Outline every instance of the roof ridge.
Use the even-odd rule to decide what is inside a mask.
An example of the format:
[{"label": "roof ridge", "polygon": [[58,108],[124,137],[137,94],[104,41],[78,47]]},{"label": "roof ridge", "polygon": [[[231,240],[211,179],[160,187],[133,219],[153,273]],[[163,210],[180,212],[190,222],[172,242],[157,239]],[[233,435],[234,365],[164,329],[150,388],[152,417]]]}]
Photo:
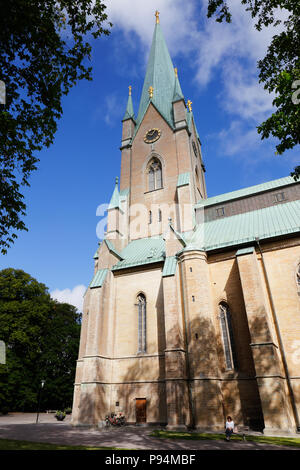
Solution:
[{"label": "roof ridge", "polygon": [[258,236],[261,240],[269,239],[288,234],[296,233],[300,232],[300,226],[298,214],[300,210],[300,200],[294,200],[239,214],[235,214],[230,216],[216,219],[198,224],[195,232],[187,246],[183,251],[198,250],[208,251],[228,247],[233,247],[253,243]]},{"label": "roof ridge", "polygon": [[[287,201],[272,205],[247,211],[248,212],[242,212],[237,214],[233,214],[225,217],[222,217],[206,221],[205,220],[205,224],[209,224],[213,222],[224,220],[231,219],[235,217],[247,216],[247,214],[252,214],[250,215],[257,213],[261,211],[265,211],[269,209],[273,210],[274,208],[278,208],[284,206],[284,207],[288,205],[295,205],[300,204],[300,200],[298,198],[297,200]],[[300,223],[299,221],[299,225],[300,227]]]},{"label": "roof ridge", "polygon": [[242,197],[247,197],[259,192],[262,192],[285,186],[292,184],[300,183],[300,181],[296,181],[290,176],[280,178],[242,188],[222,194],[209,197],[208,198],[197,202],[195,206],[199,206],[198,207],[211,205]]}]

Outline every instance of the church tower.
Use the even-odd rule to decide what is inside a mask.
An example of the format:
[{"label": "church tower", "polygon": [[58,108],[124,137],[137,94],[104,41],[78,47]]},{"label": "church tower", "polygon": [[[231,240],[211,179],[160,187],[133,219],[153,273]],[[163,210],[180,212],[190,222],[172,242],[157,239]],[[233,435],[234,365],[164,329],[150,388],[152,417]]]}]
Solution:
[{"label": "church tower", "polygon": [[191,100],[184,97],[177,70],[172,63],[156,11],[156,22],[138,111],[135,115],[132,98],[135,89],[130,86],[127,105],[122,122],[121,161],[120,181],[116,179],[107,213],[107,231],[94,256],[94,276],[85,294],[79,353],[76,372],[72,418],[73,425],[100,425],[110,413],[123,412],[128,423],[166,425],[168,429],[192,427],[201,429],[224,430],[224,418],[230,413],[239,424],[272,433],[300,429],[300,381],[292,345],[298,343],[297,333],[300,329],[299,292],[300,264],[299,213],[300,185],[289,177],[213,197],[207,198],[200,140],[193,114]]},{"label": "church tower", "polygon": [[174,228],[182,233],[192,230],[195,224],[192,207],[197,202],[206,197],[204,170],[201,151],[201,145],[194,119],[190,99],[186,105],[179,81],[177,69],[173,65],[161,28],[157,13],[155,28],[138,112],[136,119],[133,110],[130,87],[127,107],[123,121],[120,191],[128,191],[130,213],[124,224],[129,224],[128,241],[149,236],[161,235],[168,228],[168,219],[172,218]]},{"label": "church tower", "polygon": [[207,197],[200,141],[192,110],[192,103],[189,99],[186,104],[180,84],[177,70],[173,65],[161,28],[158,11],[137,117],[134,112],[132,98],[133,89],[130,85],[127,105],[122,122],[121,163],[120,188],[117,179],[108,209],[107,232],[95,255],[95,266],[94,277],[85,296],[81,338],[74,397],[73,424],[95,424],[111,411],[122,410],[130,421],[143,421],[169,424],[169,427],[189,424],[191,420],[187,379],[187,363],[179,268],[175,254],[185,246],[185,234],[191,233],[195,227],[194,204]]}]

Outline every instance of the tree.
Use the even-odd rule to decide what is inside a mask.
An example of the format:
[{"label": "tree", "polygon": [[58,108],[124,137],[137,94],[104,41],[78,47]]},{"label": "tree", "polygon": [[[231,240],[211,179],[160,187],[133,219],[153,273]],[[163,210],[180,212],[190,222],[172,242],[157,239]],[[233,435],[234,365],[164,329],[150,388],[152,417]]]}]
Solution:
[{"label": "tree", "polygon": [[47,0],[43,1],[31,0],[0,0],[0,80],[6,84],[6,104],[0,108],[0,249],[4,254],[17,237],[16,230],[27,230],[22,218],[25,214],[26,208],[21,190],[23,186],[29,186],[29,178],[32,172],[37,169],[37,153],[44,147],[49,147],[53,141],[57,126],[57,122],[62,115],[62,97],[81,79],[91,80],[91,68],[87,63],[91,55],[91,46],[86,38],[97,38],[102,34],[109,35],[110,22],[105,29],[101,26],[106,19],[105,6],[102,0]]},{"label": "tree", "polygon": [[76,361],[78,357],[79,342],[80,336],[80,316],[77,311],[76,307],[65,303],[60,303],[53,300],[47,321],[44,327],[43,345],[39,363],[40,370],[43,371],[43,376],[46,380],[43,402],[42,404],[44,408],[53,409],[71,407],[72,403],[75,377],[76,367]]},{"label": "tree", "polygon": [[[273,104],[276,109],[273,114],[257,127],[262,139],[272,136],[280,140],[276,147],[276,153],[280,155],[300,143],[300,39],[300,0],[241,0],[242,4],[246,5],[246,9],[256,21],[255,27],[259,31],[264,27],[282,25],[283,29],[281,33],[274,35],[264,58],[258,61],[259,81],[264,84],[264,88],[270,93],[275,92],[276,94]],[[208,0],[208,17],[216,16],[216,21],[221,22],[225,19],[226,22],[231,22],[232,17],[226,0]],[[287,14],[287,19],[283,21],[278,16],[279,9],[284,9]],[[292,174],[295,179],[300,176],[300,168],[298,165]]]},{"label": "tree", "polygon": [[58,408],[70,406],[72,402],[73,387],[80,332],[80,316],[75,307],[67,304],[61,304],[51,299],[46,286],[39,282],[23,271],[10,268],[0,271],[0,326],[1,338],[6,344],[7,351],[6,364],[0,366],[0,409],[7,406],[12,410],[30,411],[36,410],[38,389],[42,378],[46,380],[43,396],[42,408]]}]

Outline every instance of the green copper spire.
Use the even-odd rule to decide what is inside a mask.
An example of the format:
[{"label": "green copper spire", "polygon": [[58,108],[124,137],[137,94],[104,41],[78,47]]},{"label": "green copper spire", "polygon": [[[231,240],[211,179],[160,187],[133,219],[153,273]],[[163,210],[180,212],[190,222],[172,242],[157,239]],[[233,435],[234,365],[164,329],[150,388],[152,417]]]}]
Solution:
[{"label": "green copper spire", "polygon": [[[157,12],[156,13],[156,21],[149,58],[143,87],[138,114],[135,134],[139,126],[148,107],[150,100],[169,124],[172,127],[174,127],[172,112],[172,104],[174,96],[175,84],[175,76],[173,64],[164,38],[162,32]],[[177,91],[182,95],[179,83],[178,81],[177,87]]]},{"label": "green copper spire", "polygon": [[123,116],[123,121],[127,119],[131,119],[135,120],[135,117],[133,107],[131,92],[132,87],[130,85],[129,87],[129,93],[127,105],[124,117]]},{"label": "green copper spire", "polygon": [[119,204],[120,202],[119,198],[118,181],[118,177],[116,177],[115,188],[109,205],[108,210],[110,209],[119,208]]},{"label": "green copper spire", "polygon": [[186,113],[186,117],[188,128],[191,130],[192,123],[194,126],[196,135],[201,145],[201,143],[199,135],[194,118],[192,110],[192,101],[190,100],[188,100],[186,104],[187,108]]},{"label": "green copper spire", "polygon": [[179,81],[178,77],[178,73],[177,68],[174,69],[175,75],[175,85],[174,89],[173,102],[180,101],[178,100],[184,99],[184,98]]}]

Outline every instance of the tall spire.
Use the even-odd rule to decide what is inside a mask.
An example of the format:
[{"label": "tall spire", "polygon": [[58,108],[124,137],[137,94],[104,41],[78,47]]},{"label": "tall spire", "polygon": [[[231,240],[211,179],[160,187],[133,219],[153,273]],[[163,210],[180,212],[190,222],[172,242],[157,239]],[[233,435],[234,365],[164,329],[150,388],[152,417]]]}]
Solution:
[{"label": "tall spire", "polygon": [[[172,104],[174,96],[175,84],[175,76],[173,64],[164,38],[162,32],[159,20],[159,12],[155,13],[156,20],[154,32],[148,62],[143,88],[140,103],[136,125],[136,132],[148,107],[150,100],[166,120],[172,128],[174,126],[172,108]],[[182,94],[179,83],[177,85],[177,90]],[[150,99],[149,90],[150,86],[152,91]]]},{"label": "tall spire", "polygon": [[132,92],[132,88],[133,87],[129,86],[129,93],[127,105],[124,117],[123,116],[123,121],[127,119],[131,119],[135,120],[134,109],[133,111],[132,95],[131,97]]}]

